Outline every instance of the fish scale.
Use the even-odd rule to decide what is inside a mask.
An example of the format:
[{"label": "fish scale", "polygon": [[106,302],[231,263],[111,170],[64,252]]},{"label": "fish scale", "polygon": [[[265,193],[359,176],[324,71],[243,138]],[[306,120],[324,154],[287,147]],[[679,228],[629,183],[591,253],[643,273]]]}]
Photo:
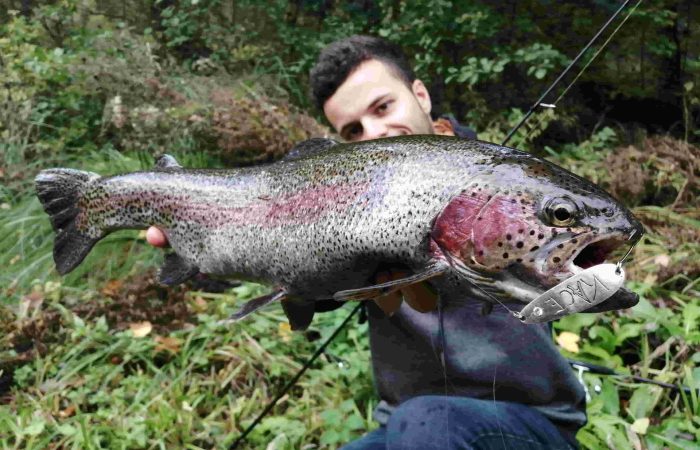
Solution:
[{"label": "fish scale", "polygon": [[[442,136],[408,136],[342,145],[330,140],[313,140],[296,146],[286,160],[263,166],[223,170],[185,170],[171,157],[160,158],[154,170],[106,177],[68,169],[48,169],[36,177],[37,193],[57,232],[54,256],[59,272],[66,273],[76,267],[97,241],[114,229],[158,226],[165,232],[174,252],[161,270],[161,280],[178,283],[197,272],[268,282],[283,290],[286,298],[309,303],[317,300],[370,298],[438,276],[457,274],[486,289],[525,302],[564,276],[576,254],[596,242],[607,242],[598,252],[604,254],[623,241],[623,235],[640,226],[630,213],[597,186],[546,161],[521,151],[482,142]],[[377,271],[386,266],[407,268],[412,274],[404,280],[372,285]],[[551,223],[552,208],[574,208],[578,218],[575,226],[561,226]]]}]

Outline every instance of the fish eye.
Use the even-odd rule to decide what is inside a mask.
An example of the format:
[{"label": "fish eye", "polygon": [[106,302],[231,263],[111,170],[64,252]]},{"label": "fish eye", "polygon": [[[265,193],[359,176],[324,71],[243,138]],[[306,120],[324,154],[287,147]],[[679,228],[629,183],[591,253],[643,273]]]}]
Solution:
[{"label": "fish eye", "polygon": [[569,199],[561,198],[552,200],[548,203],[545,209],[546,214],[553,226],[563,227],[568,226],[574,223],[576,219],[578,209],[575,203]]}]

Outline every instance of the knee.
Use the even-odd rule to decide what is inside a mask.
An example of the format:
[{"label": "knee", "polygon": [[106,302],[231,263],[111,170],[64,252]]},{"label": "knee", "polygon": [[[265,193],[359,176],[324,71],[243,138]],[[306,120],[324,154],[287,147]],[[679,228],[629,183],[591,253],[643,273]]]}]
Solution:
[{"label": "knee", "polygon": [[398,406],[392,414],[391,419],[395,421],[399,421],[406,424],[412,424],[421,423],[426,420],[433,421],[438,417],[445,416],[449,407],[449,398],[437,396],[418,396],[410,399]]},{"label": "knee", "polygon": [[449,405],[445,397],[429,396],[423,396],[410,399],[397,407],[392,414],[387,425],[387,449],[398,449],[411,448],[432,449],[447,448],[446,443],[449,409]]}]

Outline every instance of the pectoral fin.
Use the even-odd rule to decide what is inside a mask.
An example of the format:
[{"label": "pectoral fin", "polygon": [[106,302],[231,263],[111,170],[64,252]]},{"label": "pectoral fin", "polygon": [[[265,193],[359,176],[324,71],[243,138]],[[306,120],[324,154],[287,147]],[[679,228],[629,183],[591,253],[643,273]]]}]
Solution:
[{"label": "pectoral fin", "polygon": [[362,300],[368,300],[377,298],[397,291],[437,276],[443,275],[448,269],[447,264],[436,263],[423,272],[406,277],[362,288],[340,291],[334,294],[334,298],[339,301]]},{"label": "pectoral fin", "polygon": [[170,253],[165,256],[165,260],[158,273],[158,279],[160,283],[170,286],[182,283],[197,274],[200,270],[196,266],[175,253]]}]

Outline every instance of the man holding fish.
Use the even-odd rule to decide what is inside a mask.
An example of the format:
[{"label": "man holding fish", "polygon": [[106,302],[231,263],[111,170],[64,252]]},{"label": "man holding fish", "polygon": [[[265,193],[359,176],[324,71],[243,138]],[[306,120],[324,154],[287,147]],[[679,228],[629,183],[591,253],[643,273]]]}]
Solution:
[{"label": "man holding fish", "polygon": [[[373,368],[376,387],[381,401],[373,413],[381,427],[343,448],[347,450],[373,449],[570,448],[576,446],[575,433],[586,423],[584,390],[553,344],[549,325],[524,325],[498,305],[489,313],[484,313],[483,302],[467,298],[470,285],[454,278],[446,277],[428,284],[414,284],[388,296],[382,303],[367,302]],[[417,79],[399,48],[381,39],[364,36],[355,36],[333,43],[324,49],[311,73],[311,85],[314,99],[343,140],[354,142],[404,135],[423,134],[442,134],[475,139],[475,133],[450,119],[431,120],[431,98],[423,82]],[[147,232],[147,242],[157,246],[167,246],[167,239],[159,229],[152,227]],[[376,275],[379,283],[404,275],[400,268],[388,268]],[[439,310],[420,312],[422,305],[434,303],[434,288],[441,301]]]}]

